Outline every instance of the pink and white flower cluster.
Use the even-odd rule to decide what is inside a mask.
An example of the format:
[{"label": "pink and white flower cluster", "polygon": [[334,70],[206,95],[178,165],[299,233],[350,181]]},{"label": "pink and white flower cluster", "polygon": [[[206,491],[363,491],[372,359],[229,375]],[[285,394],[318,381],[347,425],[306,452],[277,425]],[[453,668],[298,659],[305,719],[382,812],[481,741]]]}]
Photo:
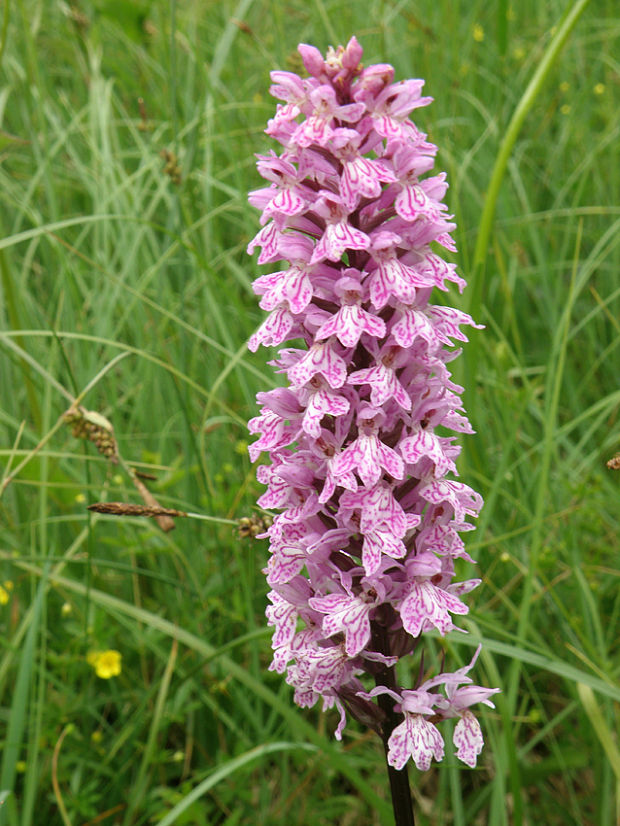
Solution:
[{"label": "pink and white flower cluster", "polygon": [[[423,80],[394,81],[394,68],[385,64],[361,66],[362,47],[353,37],[347,46],[329,50],[325,58],[311,45],[298,47],[309,78],[283,71],[272,72],[271,94],[282,101],[265,131],[283,146],[283,152],[258,156],[258,171],[269,184],[249,194],[250,203],[262,211],[261,229],[247,249],[261,248],[258,264],[286,261],[284,269],[257,278],[253,286],[268,317],[249,342],[250,350],[292,341],[297,345],[280,349],[273,366],[286,376],[287,386],[258,394],[261,414],[249,422],[250,431],[260,437],[249,447],[252,461],[267,451],[271,463],[258,467],[258,479],[268,487],[258,504],[279,511],[267,533],[270,539],[268,623],[274,627],[272,669],[286,673],[300,707],[311,706],[321,697],[324,709],[336,706],[341,713],[336,735],[340,739],[346,712],[381,732],[386,713],[372,701],[379,693],[391,696],[402,719],[389,738],[389,763],[400,769],[411,756],[421,770],[443,757],[444,742],[435,724],[444,718],[459,717],[453,736],[459,758],[474,767],[483,741],[471,704],[487,703],[495,690],[473,686],[466,667],[428,679],[412,690],[396,686],[394,663],[418,649],[422,634],[435,629],[442,635],[456,628],[454,618],[469,611],[462,599],[480,580],[454,582],[456,558],[471,560],[460,537],[483,505],[480,495],[454,478],[459,447],[450,433],[473,433],[446,365],[459,354],[452,342],[467,340],[460,326],[477,326],[465,312],[428,302],[434,287],[445,292],[452,282],[462,291],[465,283],[435,249],[456,250],[450,235],[455,226],[442,200],[447,187],[444,173],[429,176],[437,149],[408,117],[413,110],[432,102],[421,94]],[[368,692],[359,677],[373,675],[377,687]]]}]

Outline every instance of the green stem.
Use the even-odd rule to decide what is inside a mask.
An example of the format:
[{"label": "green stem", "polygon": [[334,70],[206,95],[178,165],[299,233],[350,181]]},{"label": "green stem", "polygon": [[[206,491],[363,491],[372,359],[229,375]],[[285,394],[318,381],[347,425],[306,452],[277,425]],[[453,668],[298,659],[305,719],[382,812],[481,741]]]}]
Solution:
[{"label": "green stem", "polygon": [[5,47],[7,39],[7,35],[10,16],[10,0],[5,0],[2,27],[0,34],[0,65],[1,65]]},{"label": "green stem", "polygon": [[[7,315],[9,324],[14,331],[18,331],[22,327],[18,309],[18,300],[14,292],[12,274],[4,250],[0,248],[0,282],[4,291]],[[28,362],[23,357],[19,361],[33,422],[36,429],[40,429],[42,416],[36,389]],[[20,335],[15,337],[15,341],[24,350],[24,338]]]},{"label": "green stem", "polygon": [[[526,117],[532,107],[560,52],[590,0],[578,0],[567,8],[552,37],[512,116],[500,146],[491,175],[480,220],[474,255],[468,310],[475,318],[480,318],[485,289],[485,267],[499,193],[513,149]],[[519,765],[513,758],[510,767],[510,784],[514,799],[513,823],[518,826],[524,822],[524,816]],[[531,597],[537,552],[535,549],[530,562],[530,569],[525,584],[522,606],[524,613],[519,624],[519,638],[524,640],[529,616],[529,602]],[[507,708],[508,713],[513,715],[520,672],[520,663],[513,661],[510,674]],[[465,352],[466,386],[473,388],[477,366],[474,362],[474,353]],[[475,420],[476,395],[469,393],[467,399],[468,410]],[[541,509],[537,510],[537,531],[532,545],[537,546],[540,541]],[[512,738],[507,730],[507,745],[510,754],[513,745]],[[542,478],[547,478],[548,466],[544,466]]]},{"label": "green stem", "polygon": [[575,25],[588,4],[590,0],[578,0],[565,13],[562,19],[555,28],[555,32],[513,114],[499,149],[492,172],[479,225],[477,240],[474,252],[472,286],[470,293],[469,310],[474,316],[478,316],[483,296],[485,262],[493,225],[496,205],[500,189],[513,148],[527,115],[534,103],[558,55]]}]

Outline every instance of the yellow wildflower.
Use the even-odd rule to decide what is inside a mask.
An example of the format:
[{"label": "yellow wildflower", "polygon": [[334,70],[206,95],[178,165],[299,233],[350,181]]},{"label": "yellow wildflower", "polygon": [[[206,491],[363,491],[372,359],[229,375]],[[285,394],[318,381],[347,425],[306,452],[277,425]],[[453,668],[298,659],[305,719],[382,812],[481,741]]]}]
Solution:
[{"label": "yellow wildflower", "polygon": [[605,91],[605,84],[599,82],[594,86],[593,90],[596,95],[602,95]]},{"label": "yellow wildflower", "polygon": [[94,669],[97,676],[102,679],[109,679],[121,673],[121,663],[122,655],[116,650],[107,650],[103,651],[90,651],[87,656],[87,661]]},{"label": "yellow wildflower", "polygon": [[483,42],[485,35],[484,30],[479,23],[474,24],[472,32],[473,38],[476,42]]},{"label": "yellow wildflower", "polygon": [[0,587],[0,605],[6,605],[9,601],[10,597],[10,593],[13,588],[13,582],[6,580]]}]

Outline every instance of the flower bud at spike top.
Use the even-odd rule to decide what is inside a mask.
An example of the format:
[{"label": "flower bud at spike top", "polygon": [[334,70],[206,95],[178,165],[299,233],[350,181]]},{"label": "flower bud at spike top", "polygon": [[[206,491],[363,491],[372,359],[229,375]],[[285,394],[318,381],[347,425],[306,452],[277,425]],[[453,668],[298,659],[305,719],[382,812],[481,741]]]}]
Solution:
[{"label": "flower bud at spike top", "polygon": [[[401,721],[389,736],[388,762],[399,770],[411,757],[420,770],[444,756],[441,719],[457,717],[453,738],[456,756],[473,767],[484,741],[470,706],[489,701],[496,690],[473,686],[468,667],[431,676],[422,673],[424,633],[448,634],[468,610],[462,597],[480,583],[477,579],[455,583],[455,559],[471,561],[461,538],[482,506],[481,496],[456,477],[457,433],[473,433],[462,407],[460,392],[446,365],[460,353],[453,342],[467,340],[463,326],[480,327],[464,312],[431,301],[433,291],[466,286],[453,264],[442,259],[441,249],[456,251],[450,234],[455,226],[442,199],[447,189],[445,173],[431,174],[437,149],[410,119],[411,112],[432,102],[421,95],[423,80],[394,81],[394,68],[385,64],[362,66],[362,48],[354,37],[346,47],[330,48],[325,58],[311,45],[298,46],[308,77],[281,71],[272,72],[271,94],[281,101],[265,132],[281,145],[281,151],[258,156],[257,168],[267,185],[250,193],[249,202],[262,211],[261,228],[247,249],[260,248],[258,264],[280,262],[278,271],[256,278],[253,286],[268,317],[249,341],[249,348],[285,345],[271,363],[287,385],[257,395],[261,413],[248,424],[258,438],[249,448],[252,461],[267,453],[269,462],[258,467],[257,478],[267,488],[257,503],[278,512],[266,534],[270,540],[268,624],[274,627],[272,669],[285,674],[300,707],[336,708],[341,715],[335,734],[340,739],[348,714],[380,730],[385,715],[375,697],[389,694]],[[400,658],[415,654],[409,673],[421,673],[416,685],[397,686],[393,667]]]}]

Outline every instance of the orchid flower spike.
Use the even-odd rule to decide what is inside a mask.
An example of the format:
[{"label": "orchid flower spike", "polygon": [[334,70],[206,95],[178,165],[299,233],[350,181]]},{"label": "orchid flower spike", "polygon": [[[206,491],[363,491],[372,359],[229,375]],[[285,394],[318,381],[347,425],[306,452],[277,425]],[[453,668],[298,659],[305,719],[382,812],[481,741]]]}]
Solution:
[{"label": "orchid flower spike", "polygon": [[456,228],[443,200],[447,187],[445,173],[431,174],[437,149],[410,119],[411,112],[432,102],[422,95],[423,80],[394,81],[394,68],[385,64],[362,67],[362,48],[354,37],[346,46],[329,50],[326,56],[305,43],[298,48],[309,77],[273,71],[271,93],[281,101],[266,131],[282,148],[258,158],[257,168],[267,185],[251,193],[250,202],[262,211],[261,228],[247,250],[260,249],[258,264],[284,262],[275,272],[257,277],[253,287],[268,315],[248,344],[281,347],[273,364],[287,385],[259,394],[260,414],[250,421],[250,431],[259,437],[249,450],[252,459],[268,454],[256,475],[266,488],[258,504],[278,512],[266,533],[270,542],[268,624],[273,627],[273,670],[284,673],[299,706],[309,707],[318,702],[341,713],[335,736],[340,739],[348,714],[380,731],[386,714],[375,699],[388,694],[402,722],[390,731],[388,760],[399,769],[411,758],[421,770],[444,756],[444,742],[438,726],[445,718],[458,717],[453,739],[457,757],[474,767],[483,739],[470,705],[489,702],[496,690],[470,685],[469,666],[434,677],[422,673],[416,686],[397,686],[394,667],[400,658],[415,656],[420,663],[425,633],[449,634],[469,609],[462,597],[479,584],[478,578],[454,583],[456,558],[471,562],[460,534],[473,528],[468,518],[477,516],[483,500],[469,485],[456,480],[457,433],[473,433],[447,365],[460,352],[453,343],[468,341],[462,327],[480,328],[468,314],[444,304],[430,304],[434,290],[464,289],[465,282],[439,250],[456,251],[450,234]]}]

